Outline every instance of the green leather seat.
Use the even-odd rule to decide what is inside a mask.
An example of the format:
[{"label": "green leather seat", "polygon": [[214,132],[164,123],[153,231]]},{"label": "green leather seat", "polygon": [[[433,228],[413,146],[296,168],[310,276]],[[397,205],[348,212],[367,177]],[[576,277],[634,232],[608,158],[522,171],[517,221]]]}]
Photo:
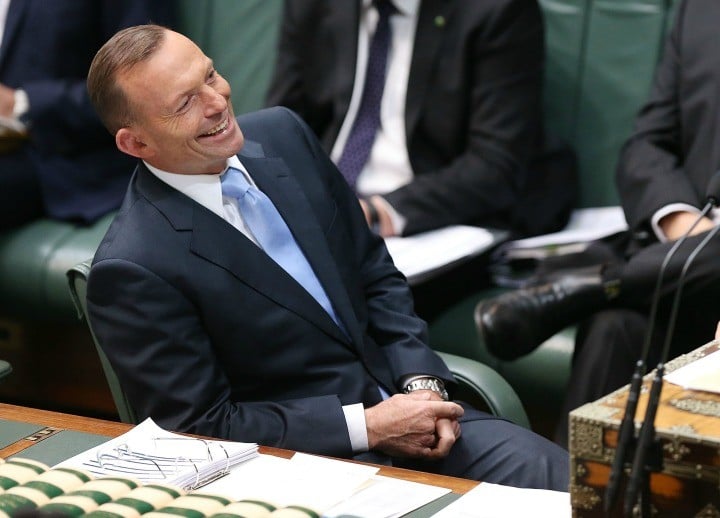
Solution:
[{"label": "green leather seat", "polygon": [[[134,424],[138,422],[135,414],[123,391],[118,379],[106,355],[100,346],[88,322],[87,322],[102,368],[120,418],[122,422]],[[69,282],[69,294],[74,304],[77,317],[82,320],[86,320],[86,293],[87,277],[90,271],[91,259],[88,259],[73,266],[66,271],[66,289]]]},{"label": "green leather seat", "polygon": [[71,319],[74,313],[74,307],[68,294],[65,279],[65,272],[71,267],[94,253],[109,225],[112,215],[108,215],[92,225],[82,226],[64,222],[49,220],[39,220],[0,235],[0,307],[4,315],[21,316],[31,316],[36,319],[67,320]]},{"label": "green leather seat", "polygon": [[[439,353],[451,370],[459,385],[457,396],[493,414],[506,418],[521,426],[529,427],[528,417],[517,395],[506,381],[497,373],[490,368],[473,360],[447,353]],[[128,423],[137,423],[136,416],[107,357],[93,334],[93,339],[109,386],[121,420]],[[86,318],[86,283],[91,261],[87,260],[68,270],[67,275],[70,291],[80,318]]]}]

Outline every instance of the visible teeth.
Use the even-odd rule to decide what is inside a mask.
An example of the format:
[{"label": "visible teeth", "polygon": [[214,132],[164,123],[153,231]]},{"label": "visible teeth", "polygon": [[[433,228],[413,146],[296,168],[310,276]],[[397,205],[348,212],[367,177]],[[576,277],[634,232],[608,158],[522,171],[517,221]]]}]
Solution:
[{"label": "visible teeth", "polygon": [[228,124],[228,120],[226,117],[226,119],[215,127],[211,129],[211,130],[201,136],[211,136],[220,132],[226,128]]}]

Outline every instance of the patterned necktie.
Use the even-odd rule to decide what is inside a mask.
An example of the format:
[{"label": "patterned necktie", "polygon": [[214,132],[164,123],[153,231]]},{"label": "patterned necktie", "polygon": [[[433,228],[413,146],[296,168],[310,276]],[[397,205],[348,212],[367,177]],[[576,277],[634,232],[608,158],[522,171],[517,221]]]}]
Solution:
[{"label": "patterned necktie", "polygon": [[398,11],[390,0],[375,0],[374,3],[379,15],[376,29],[370,44],[364,85],[358,111],[344,148],[338,162],[338,168],[343,174],[350,186],[354,188],[358,177],[368,159],[377,131],[380,126],[380,109],[386,74],[387,57],[391,39],[391,29],[388,18]]},{"label": "patterned necktie", "polygon": [[246,225],[263,251],[297,281],[325,310],[339,326],[343,328],[326,293],[288,227],[270,199],[261,191],[250,185],[243,172],[231,167],[221,178],[221,187],[223,195],[237,199],[239,210]]}]

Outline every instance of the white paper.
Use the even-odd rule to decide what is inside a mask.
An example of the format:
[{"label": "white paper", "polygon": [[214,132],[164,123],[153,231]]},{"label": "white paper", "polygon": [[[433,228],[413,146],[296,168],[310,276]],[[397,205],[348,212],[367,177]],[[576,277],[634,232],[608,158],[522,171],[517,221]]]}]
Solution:
[{"label": "white paper", "polygon": [[540,518],[570,518],[572,513],[570,495],[566,492],[536,489],[523,489],[483,482],[434,515],[434,518],[523,518],[527,517]]},{"label": "white paper", "polygon": [[450,492],[450,489],[382,476],[376,476],[369,485],[340,504],[324,512],[322,517],[331,518],[343,516],[348,516],[368,518],[392,518],[402,516]]},{"label": "white paper", "polygon": [[349,498],[370,482],[377,471],[377,467],[314,456],[300,453],[296,453],[291,460],[262,454],[232,470],[230,474],[204,487],[202,492],[220,494],[234,500],[247,499],[255,499],[268,502],[278,507],[297,505],[321,512]]},{"label": "white paper", "polygon": [[629,229],[621,207],[617,206],[611,207],[587,208],[574,210],[566,227],[561,231],[509,242],[502,245],[508,249],[515,249],[532,248],[555,245],[562,245],[595,240]]},{"label": "white paper", "polygon": [[258,446],[254,443],[246,443],[197,439],[166,431],[149,418],[124,434],[98,446],[90,449],[62,462],[57,466],[70,466],[86,470],[97,476],[124,476],[133,478],[145,483],[159,482],[173,484],[186,489],[203,486],[211,479],[241,463],[257,455]]},{"label": "white paper", "polygon": [[698,359],[664,376],[665,380],[689,390],[696,390],[716,393],[720,393],[720,351],[717,351]]},{"label": "white paper", "polygon": [[417,282],[432,272],[462,259],[472,257],[486,251],[494,242],[493,234],[484,228],[469,226],[457,225],[443,228],[406,237],[392,237],[384,240],[396,266],[407,278],[409,283]]}]

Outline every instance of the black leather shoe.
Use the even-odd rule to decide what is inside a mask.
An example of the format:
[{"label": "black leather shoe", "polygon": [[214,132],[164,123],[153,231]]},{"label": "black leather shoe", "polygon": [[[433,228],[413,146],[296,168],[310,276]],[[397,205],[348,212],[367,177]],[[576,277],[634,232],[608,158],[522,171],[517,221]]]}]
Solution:
[{"label": "black leather shoe", "polygon": [[491,299],[481,301],[475,309],[475,323],[489,351],[502,360],[512,360],[529,353],[543,342],[568,325],[575,323],[608,306],[610,298],[607,286],[603,281],[596,268],[591,274],[586,271],[567,274],[550,283],[512,291]]}]

